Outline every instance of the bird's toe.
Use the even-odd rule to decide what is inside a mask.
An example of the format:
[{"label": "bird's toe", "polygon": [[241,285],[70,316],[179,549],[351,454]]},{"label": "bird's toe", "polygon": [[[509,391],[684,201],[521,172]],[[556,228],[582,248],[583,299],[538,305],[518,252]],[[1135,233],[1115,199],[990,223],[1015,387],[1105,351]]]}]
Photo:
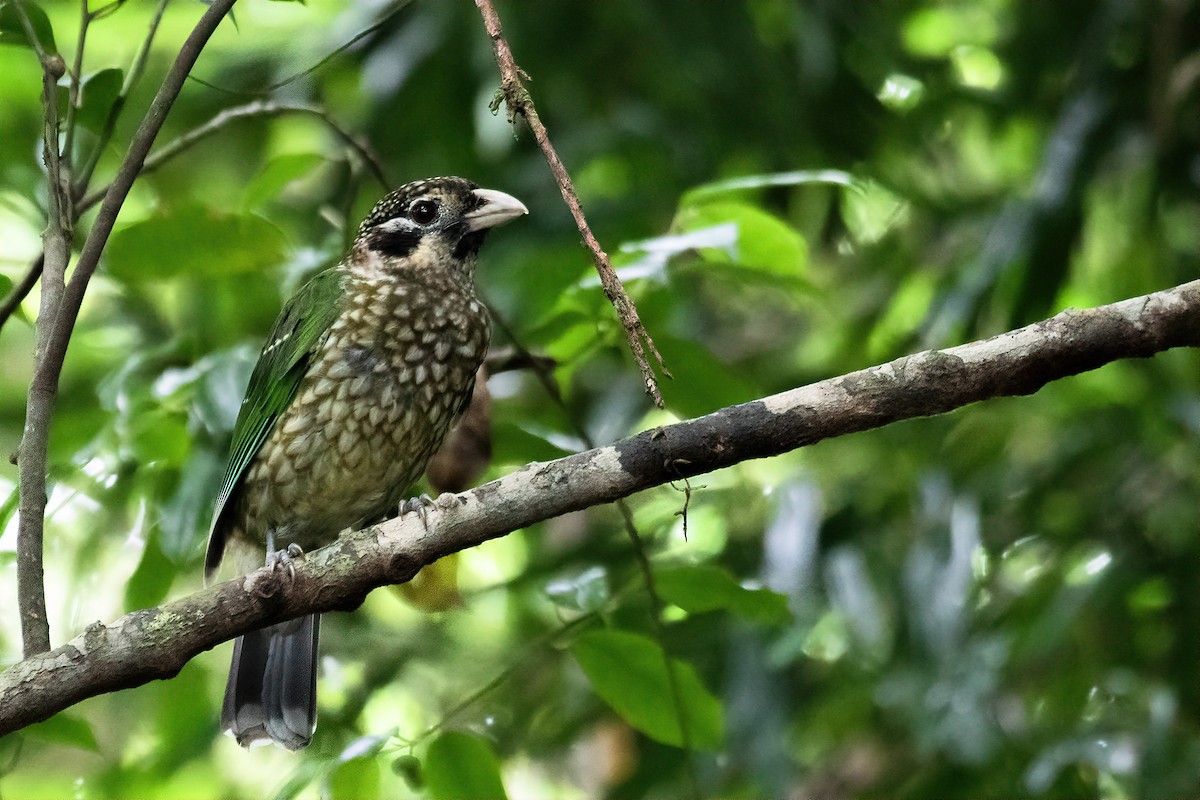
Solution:
[{"label": "bird's toe", "polygon": [[420,516],[422,523],[427,531],[429,528],[429,512],[436,507],[432,498],[426,492],[420,495],[406,500],[401,503],[399,509],[399,514],[402,515],[412,512],[416,513]]}]

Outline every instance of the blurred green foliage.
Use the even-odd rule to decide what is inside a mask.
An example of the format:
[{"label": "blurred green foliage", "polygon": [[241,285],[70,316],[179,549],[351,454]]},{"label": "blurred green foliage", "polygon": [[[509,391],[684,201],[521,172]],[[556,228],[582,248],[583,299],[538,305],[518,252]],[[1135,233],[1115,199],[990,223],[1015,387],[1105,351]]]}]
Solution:
[{"label": "blurred green foliage", "polygon": [[[851,797],[1171,797],[1193,792],[1200,776],[1200,534],[1200,354],[1174,351],[1144,362],[1121,362],[1039,391],[834,441],[639,495],[631,505],[665,604],[657,621],[619,513],[607,507],[569,515],[462,554],[459,609],[423,615],[386,591],[324,625],[320,728],[307,752],[243,751],[216,732],[228,648],[196,658],[176,679],[93,699],[0,742],[0,794],[9,797],[666,797]],[[985,337],[1069,307],[1106,303],[1194,279],[1200,246],[1200,5],[1192,0],[982,0],[503,3],[499,10],[540,112],[672,373],[663,413],[651,410],[572,223],[531,136],[487,111],[499,81],[488,40],[471,2],[284,4],[246,0],[216,34],[164,126],[160,145],[273,86],[272,99],[313,105],[370,146],[393,182],[452,172],[519,195],[532,213],[490,240],[478,276],[488,300],[522,346],[555,359],[560,405],[527,370],[494,376],[496,457],[489,476],[641,430],[931,347]],[[345,142],[311,113],[239,118],[137,182],[90,290],[67,360],[52,438],[46,586],[56,644],[88,625],[198,588],[203,540],[228,437],[254,356],[283,299],[310,272],[337,259],[381,188]],[[7,292],[38,252],[47,198],[40,158],[41,72],[7,1],[0,7],[0,291]],[[152,13],[149,3],[115,3],[89,29],[73,161],[90,159]],[[99,162],[93,189],[107,181],[201,5],[174,2]],[[0,453],[16,448],[31,365],[36,291],[0,333]],[[14,562],[15,468],[0,460],[0,588],[8,599],[0,630],[4,663],[19,659]],[[41,42],[74,55],[79,3],[25,0]],[[320,60],[366,29],[368,34],[312,71]]]}]

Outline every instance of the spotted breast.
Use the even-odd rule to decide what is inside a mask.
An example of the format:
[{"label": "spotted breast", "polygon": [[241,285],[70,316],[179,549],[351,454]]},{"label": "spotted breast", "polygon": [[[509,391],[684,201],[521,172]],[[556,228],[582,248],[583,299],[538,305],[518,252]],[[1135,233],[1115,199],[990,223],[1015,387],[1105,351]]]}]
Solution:
[{"label": "spotted breast", "polygon": [[309,549],[329,541],[332,533],[372,522],[394,511],[443,439],[473,387],[473,377],[486,352],[489,339],[488,318],[471,285],[449,272],[421,272],[391,276],[387,281],[352,279],[344,300],[348,304],[329,331],[287,411],[281,417],[249,469],[235,513],[243,531],[276,531],[280,541]]}]

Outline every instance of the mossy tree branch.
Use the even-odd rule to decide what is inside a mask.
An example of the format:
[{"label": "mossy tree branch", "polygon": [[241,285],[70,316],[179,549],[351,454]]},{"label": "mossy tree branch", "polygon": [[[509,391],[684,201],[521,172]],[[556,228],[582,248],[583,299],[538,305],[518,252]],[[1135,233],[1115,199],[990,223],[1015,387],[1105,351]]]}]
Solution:
[{"label": "mossy tree branch", "polygon": [[97,622],[62,647],[28,657],[0,674],[0,736],[46,718],[85,698],[175,675],[192,656],[247,631],[310,612],[355,608],[374,587],[409,580],[423,564],[561,514],[611,502],[651,487],[897,421],[938,414],[994,397],[1032,394],[1046,384],[1124,358],[1147,357],[1170,348],[1200,345],[1200,280],[1167,290],[1087,310],[1072,310],[1015,331],[941,351],[927,351],[719,411],[550,462],[533,464],[467,493],[440,496],[428,531],[414,514],[350,534],[300,560],[292,583],[281,587],[278,575],[264,570],[208,588],[160,607],[133,612],[106,626]]}]

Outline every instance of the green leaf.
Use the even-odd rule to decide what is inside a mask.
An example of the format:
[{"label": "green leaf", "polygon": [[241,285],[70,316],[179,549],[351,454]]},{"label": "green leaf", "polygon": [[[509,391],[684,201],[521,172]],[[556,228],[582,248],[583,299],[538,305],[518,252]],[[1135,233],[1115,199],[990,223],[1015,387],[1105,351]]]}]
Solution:
[{"label": "green leaf", "polygon": [[984,4],[955,4],[955,5],[923,7],[913,13],[904,21],[901,33],[904,45],[909,52],[919,57],[938,58],[948,56],[955,48],[965,45],[987,45],[995,40],[999,32],[996,17]]},{"label": "green leaf", "polygon": [[338,756],[338,763],[344,763],[355,759],[372,758],[378,754],[387,744],[395,733],[394,729],[386,735],[366,735],[356,738],[347,745]]},{"label": "green leaf", "polygon": [[905,222],[908,215],[908,204],[902,199],[874,181],[864,180],[856,183],[853,191],[843,193],[841,200],[842,215],[847,227],[857,242],[874,244],[896,226]]},{"label": "green leaf", "polygon": [[76,114],[76,121],[83,127],[100,134],[114,104],[119,96],[124,80],[123,70],[116,68],[109,68],[86,76],[81,83],[79,100],[80,106]]},{"label": "green leaf", "polygon": [[902,73],[892,73],[886,77],[877,93],[877,97],[884,106],[894,111],[906,113],[916,108],[924,97],[925,91],[925,86],[919,79]]},{"label": "green leaf", "polygon": [[[752,205],[735,202],[708,202],[681,209],[677,222],[683,231],[694,231],[731,223],[737,225],[738,233],[733,261],[742,266],[771,273],[793,276],[801,275],[807,263],[808,252],[805,240],[798,232],[776,217]],[[729,253],[723,249],[705,248],[699,252],[707,260],[719,263],[731,261]]]},{"label": "green leaf", "polygon": [[[617,630],[602,630],[583,633],[572,645],[573,654],[599,696],[630,724],[658,741],[678,747],[683,745],[680,721],[667,677],[664,653],[658,644],[641,635]],[[720,746],[723,738],[723,712],[720,702],[702,684],[691,665],[676,659],[670,659],[682,706],[690,746],[713,751]]]},{"label": "green leaf", "polygon": [[545,592],[549,599],[557,605],[571,610],[588,612],[597,611],[604,607],[610,599],[607,570],[601,566],[593,566],[569,578],[563,578],[550,581],[545,587]]},{"label": "green leaf", "polygon": [[208,524],[214,500],[219,489],[225,457],[207,448],[197,448],[183,465],[174,494],[161,505],[161,511],[157,528],[160,534],[155,538],[159,541],[163,555],[173,564],[183,565],[194,553],[198,535]]},{"label": "green leaf", "polygon": [[516,419],[517,415],[497,408],[493,422],[493,461],[497,464],[522,464],[531,461],[547,461],[559,458],[574,452],[550,441],[545,436],[521,426]]},{"label": "green leaf", "polygon": [[172,773],[175,765],[187,762],[212,748],[214,736],[214,709],[208,692],[212,676],[207,666],[199,660],[191,660],[169,681],[157,681],[143,690],[149,693],[150,698],[143,707],[150,716],[144,723],[147,729],[155,731],[163,739],[139,761],[139,769],[164,776]]},{"label": "green leaf", "polygon": [[716,566],[708,565],[693,565],[667,568],[655,571],[655,585],[660,597],[690,613],[702,613],[724,609],[755,622],[766,624],[787,624],[792,618],[786,597],[767,589],[748,589],[740,585],[730,573]]},{"label": "green leaf", "polygon": [[[31,46],[24,27],[11,1],[0,5],[0,45],[4,44],[22,46]],[[44,10],[37,4],[28,0],[24,0],[23,5],[34,32],[46,53],[58,53],[52,27]]]},{"label": "green leaf", "polygon": [[99,749],[90,725],[83,720],[65,713],[60,713],[45,721],[26,727],[23,732],[32,737],[53,743],[67,745],[98,753]]},{"label": "green leaf", "polygon": [[244,194],[243,209],[256,208],[273,199],[291,182],[303,177],[316,168],[328,161],[327,157],[318,153],[293,153],[279,156],[271,160],[248,184]]},{"label": "green leaf", "polygon": [[0,506],[0,531],[5,530],[10,520],[15,513],[19,505],[19,490],[15,485],[8,496]]},{"label": "green leaf", "polygon": [[966,45],[955,48],[949,55],[959,83],[968,87],[985,90],[996,89],[1004,78],[1005,68],[999,57],[989,48],[973,45]]},{"label": "green leaf", "polygon": [[131,283],[167,279],[188,275],[207,278],[231,275],[241,272],[263,270],[277,265],[284,257],[286,246],[282,232],[259,216],[230,214],[190,204],[123,228],[113,234],[107,253],[108,270],[113,277]]},{"label": "green leaf", "polygon": [[821,184],[848,187],[852,185],[853,179],[850,174],[840,170],[801,170],[786,172],[744,176],[701,185],[694,188],[685,193],[681,201],[681,206],[691,206],[720,194],[785,186]]},{"label": "green leaf", "polygon": [[312,782],[325,775],[332,769],[332,761],[311,759],[302,761],[292,772],[285,783],[274,796],[274,800],[293,800]]},{"label": "green leaf", "polygon": [[187,428],[186,420],[182,415],[166,411],[160,408],[151,408],[131,418],[126,443],[130,448],[130,454],[141,466],[154,465],[161,467],[176,468],[182,466],[191,448],[191,437]]},{"label": "green leaf", "polygon": [[164,555],[160,542],[160,536],[153,533],[146,541],[141,560],[126,584],[124,599],[124,607],[126,611],[148,608],[157,604],[165,598],[178,571],[178,567]]},{"label": "green leaf", "polygon": [[372,755],[356,757],[342,762],[333,770],[328,779],[328,796],[336,800],[356,800],[360,798],[378,797],[380,792],[380,767]]},{"label": "green leaf", "polygon": [[577,245],[521,249],[519,257],[500,262],[501,253],[494,252],[489,241],[488,264],[505,263],[502,272],[491,269],[481,270],[477,277],[490,299],[497,304],[499,312],[519,322],[524,327],[536,322],[543,325],[552,323],[562,315],[573,317],[578,314],[594,324],[595,317],[589,313],[604,301],[603,295],[592,290],[587,291],[582,299],[573,296],[570,290],[582,280],[595,274],[587,258],[581,254]]},{"label": "green leaf", "polygon": [[424,764],[424,776],[429,789],[428,796],[442,800],[488,800],[492,798],[507,798],[501,778],[499,764],[489,744],[481,738],[458,732],[447,732],[438,737],[428,748]]}]

